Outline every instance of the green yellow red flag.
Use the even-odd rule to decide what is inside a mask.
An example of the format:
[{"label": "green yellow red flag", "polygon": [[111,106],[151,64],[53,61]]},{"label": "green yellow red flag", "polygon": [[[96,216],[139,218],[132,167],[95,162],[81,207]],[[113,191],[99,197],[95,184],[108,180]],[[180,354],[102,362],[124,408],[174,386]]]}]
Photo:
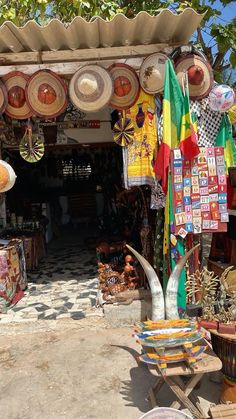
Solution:
[{"label": "green yellow red flag", "polygon": [[191,114],[190,109],[189,95],[188,86],[188,80],[186,76],[185,81],[185,88],[183,106],[183,111],[181,123],[180,146],[181,151],[183,155],[186,160],[190,160],[199,154],[199,149],[197,141],[198,140],[196,116]]},{"label": "green yellow red flag", "polygon": [[232,130],[229,118],[227,114],[223,114],[221,122],[218,133],[216,139],[216,146],[223,146],[224,148],[224,157],[226,165],[227,175],[228,173],[228,167],[236,165],[236,149],[232,134]]},{"label": "green yellow red flag", "polygon": [[178,146],[180,139],[181,120],[182,118],[183,102],[184,98],[172,64],[170,60],[166,60],[166,67],[164,87],[163,106],[163,138],[157,156],[154,169],[162,182],[162,187],[164,192],[167,193],[168,183],[168,173],[170,158],[170,150]]}]

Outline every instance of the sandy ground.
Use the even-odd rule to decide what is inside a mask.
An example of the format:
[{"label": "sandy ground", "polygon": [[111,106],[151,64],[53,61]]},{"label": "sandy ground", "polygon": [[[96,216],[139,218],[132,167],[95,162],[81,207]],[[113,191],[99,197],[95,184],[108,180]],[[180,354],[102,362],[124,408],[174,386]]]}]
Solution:
[{"label": "sandy ground", "polygon": [[[28,322],[19,324],[1,325],[0,348],[0,366],[1,370],[0,391],[0,418],[5,419],[124,419],[137,419],[152,408],[146,398],[149,386],[154,382],[154,378],[149,373],[145,365],[138,366],[134,356],[139,354],[140,348],[132,336],[132,328],[121,328],[113,329],[109,328],[104,319],[93,318],[78,321],[68,320]],[[199,392],[203,406],[207,408],[218,399],[220,386],[209,381],[208,376],[202,384]],[[168,390],[164,387],[162,391],[161,400],[163,406],[168,403]]]}]

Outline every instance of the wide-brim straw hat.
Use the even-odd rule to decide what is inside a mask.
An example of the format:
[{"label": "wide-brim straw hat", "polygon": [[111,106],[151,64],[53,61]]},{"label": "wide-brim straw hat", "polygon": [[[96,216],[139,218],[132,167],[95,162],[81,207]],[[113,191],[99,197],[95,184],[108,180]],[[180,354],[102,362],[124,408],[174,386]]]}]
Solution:
[{"label": "wide-brim straw hat", "polygon": [[68,103],[68,97],[67,93],[68,91],[66,82],[59,76],[55,73],[50,70],[39,70],[31,76],[27,83],[26,88],[26,98],[28,105],[32,111],[33,115],[35,115],[44,118],[54,118],[63,113],[67,107]]},{"label": "wide-brim straw hat", "polygon": [[96,112],[100,110],[106,106],[110,101],[111,97],[113,93],[113,82],[110,73],[102,67],[95,65],[86,65],[78,70],[74,75],[71,80],[69,86],[69,92],[70,98],[73,104],[79,109],[85,112]]},{"label": "wide-brim straw hat", "polygon": [[149,94],[154,94],[162,92],[164,89],[164,85],[166,62],[168,58],[165,54],[159,52],[149,55],[143,62],[140,69],[139,78],[141,86],[144,91]]},{"label": "wide-brim straw hat", "polygon": [[3,76],[3,79],[7,89],[8,97],[8,103],[4,112],[9,116],[14,119],[26,119],[32,116],[32,112],[27,103],[26,100],[25,90],[27,81],[31,77],[19,71],[13,71]]},{"label": "wide-brim straw hat", "polygon": [[108,68],[108,70],[113,80],[114,86],[114,92],[111,98],[109,105],[113,108],[120,110],[125,110],[130,108],[135,103],[138,98],[140,90],[139,78],[138,78],[137,74],[133,68],[126,64],[118,63],[119,64],[114,64]]},{"label": "wide-brim straw hat", "polygon": [[4,83],[0,79],[0,113],[3,114],[7,106],[8,102],[8,96],[7,89]]},{"label": "wide-brim straw hat", "polygon": [[175,64],[175,71],[178,79],[181,86],[183,85],[183,80],[186,72],[188,76],[189,95],[192,100],[201,99],[207,96],[211,90],[213,86],[214,80],[213,75],[213,71],[209,63],[205,60],[199,56],[194,54],[188,54],[181,57]]},{"label": "wide-brim straw hat", "polygon": [[0,194],[9,190],[14,186],[16,178],[16,175],[12,167],[6,162],[2,160],[0,160]]}]

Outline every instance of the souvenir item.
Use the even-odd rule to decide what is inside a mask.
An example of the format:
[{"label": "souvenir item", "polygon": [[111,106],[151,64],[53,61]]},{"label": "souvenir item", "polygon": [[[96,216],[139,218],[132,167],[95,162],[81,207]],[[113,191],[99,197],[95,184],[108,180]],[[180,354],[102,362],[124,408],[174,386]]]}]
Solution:
[{"label": "souvenir item", "polygon": [[140,263],[143,268],[148,279],[150,288],[153,295],[152,302],[152,320],[169,319],[179,319],[179,316],[177,304],[177,298],[180,276],[186,262],[190,256],[199,245],[197,245],[188,251],[177,263],[172,271],[168,281],[165,298],[165,304],[164,301],[163,291],[159,279],[156,273],[152,267],[147,260],[134,249],[131,246],[127,245],[126,246],[135,256]]},{"label": "souvenir item", "polygon": [[27,82],[25,91],[26,93],[26,100],[28,105],[31,110],[33,115],[45,118],[54,118],[64,112],[68,104],[67,93],[67,86],[64,80],[59,76],[55,73],[50,70],[39,70],[31,76]]},{"label": "souvenir item", "polygon": [[23,73],[19,71],[13,71],[4,76],[3,79],[7,89],[8,95],[8,104],[4,112],[9,116],[14,119],[26,119],[32,116],[32,111],[28,105],[26,101],[26,97],[25,90],[28,79],[29,80],[30,76]]},{"label": "souvenir item", "polygon": [[43,157],[44,153],[44,144],[42,140],[35,134],[32,134],[32,129],[31,127],[27,127],[26,132],[20,143],[19,148],[20,154],[23,159],[30,163],[34,163],[38,161]]},{"label": "souvenir item", "polygon": [[8,103],[8,95],[6,85],[0,79],[0,114],[4,113]]},{"label": "souvenir item", "polygon": [[116,124],[114,125],[113,132],[113,138],[116,143],[121,146],[127,146],[133,142],[134,136],[134,127],[131,120],[128,118],[120,118]]},{"label": "souvenir item", "polygon": [[220,85],[215,85],[212,89],[209,94],[209,105],[210,109],[217,112],[222,112],[220,113],[226,112],[233,106],[235,99],[235,94],[233,89],[229,86],[225,85],[222,85],[218,84]]},{"label": "souvenir item", "polygon": [[[134,140],[123,152],[123,161],[125,188],[128,188],[134,186],[147,185],[154,186],[155,180],[155,175],[152,162],[154,153],[157,146],[156,120],[155,113],[155,104],[154,97],[145,93],[142,89],[137,101],[130,109],[131,110],[125,112],[127,117],[131,119],[134,127]],[[140,112],[142,112],[142,118],[140,118]]]},{"label": "souvenir item", "polygon": [[202,353],[203,353],[207,346],[199,346],[197,345],[192,347],[192,349],[188,352],[184,351],[181,347],[178,349],[170,349],[166,351],[162,354],[152,353],[151,352],[146,354],[147,355],[142,355],[138,358],[142,361],[149,364],[157,364],[161,363],[165,364],[187,361],[192,357],[197,357]]},{"label": "souvenir item", "polygon": [[108,68],[108,70],[114,83],[114,91],[109,104],[111,107],[116,109],[121,110],[129,109],[136,101],[139,95],[140,88],[139,81],[138,77],[134,69],[126,64],[118,63]]},{"label": "souvenir item", "polygon": [[72,102],[76,107],[85,112],[96,112],[100,110],[106,106],[110,102],[113,92],[113,81],[109,72],[102,67],[95,65],[86,65],[78,70],[74,75],[71,80],[69,86],[69,92],[70,98]]},{"label": "souvenir item", "polygon": [[0,160],[0,194],[9,190],[14,186],[16,178],[16,175],[12,167],[6,162],[2,160]]},{"label": "souvenir item", "polygon": [[236,122],[236,104],[235,104],[229,109],[228,113],[229,111],[229,116],[231,124],[235,124]]},{"label": "souvenir item", "polygon": [[207,61],[197,55],[191,54],[181,56],[175,64],[175,69],[177,77],[181,86],[183,85],[184,75],[187,71],[189,86],[189,95],[191,99],[202,99],[208,95],[213,85],[213,73],[212,69]]},{"label": "souvenir item", "polygon": [[[172,169],[171,173],[173,189],[175,191],[182,188],[183,192],[183,196],[179,198],[173,193],[173,209],[175,225],[173,233],[181,235],[183,230],[196,234],[203,232],[209,232],[212,230],[226,231],[228,219],[227,209],[225,209],[226,215],[222,216],[223,210],[219,205],[226,204],[227,200],[226,167],[224,160],[224,148],[220,146],[218,147],[200,147],[200,152],[197,159],[191,160],[191,178],[186,175],[184,169],[187,166],[184,159],[182,164],[183,170],[182,175],[176,176],[174,171],[176,162],[176,152],[172,150]],[[178,209],[184,206],[184,209],[181,213]],[[189,193],[190,186],[183,186],[191,184],[191,189]],[[206,157],[210,155],[214,157]]]},{"label": "souvenir item", "polygon": [[165,54],[161,53],[154,53],[147,57],[143,62],[140,69],[139,77],[141,86],[144,91],[149,94],[155,94],[163,91],[164,87],[165,71],[165,63],[168,58]]}]

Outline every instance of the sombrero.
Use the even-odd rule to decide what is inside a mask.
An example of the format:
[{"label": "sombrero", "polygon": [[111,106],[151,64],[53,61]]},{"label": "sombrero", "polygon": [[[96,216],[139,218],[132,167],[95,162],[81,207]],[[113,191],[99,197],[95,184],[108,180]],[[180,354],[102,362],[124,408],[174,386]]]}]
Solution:
[{"label": "sombrero", "polygon": [[149,94],[155,94],[161,92],[164,88],[165,68],[165,64],[168,57],[164,54],[159,52],[149,55],[143,62],[140,69],[139,78],[141,86],[144,91]]},{"label": "sombrero", "polygon": [[32,112],[28,105],[26,101],[25,90],[26,84],[30,77],[27,75],[19,71],[14,71],[9,73],[3,77],[7,89],[8,97],[8,104],[4,112],[9,116],[14,119],[26,119],[32,116]]},{"label": "sombrero", "polygon": [[140,89],[139,80],[135,70],[131,67],[125,64],[121,64],[117,63],[119,64],[114,64],[110,67],[108,69],[113,80],[114,84],[114,92],[111,98],[109,105],[113,108],[121,110],[129,109],[136,101],[139,95]]},{"label": "sombrero", "polygon": [[85,112],[94,112],[98,111],[106,106],[110,101],[111,97],[113,93],[113,82],[111,77],[108,71],[101,67],[97,65],[86,65],[78,70],[74,75],[71,80],[69,86],[69,92],[70,98],[72,102],[76,107]]},{"label": "sombrero", "polygon": [[67,94],[67,86],[64,80],[62,79],[55,73],[50,70],[39,70],[31,76],[27,83],[26,88],[26,98],[28,105],[32,111],[33,114],[44,118],[54,118],[64,112],[66,108],[68,103]]},{"label": "sombrero", "polygon": [[189,95],[191,99],[201,99],[207,96],[211,90],[214,82],[212,69],[209,63],[199,56],[194,54],[187,54],[178,60],[175,65],[175,71],[180,84],[182,87],[182,81],[185,73],[187,72],[188,76],[189,86]]},{"label": "sombrero", "polygon": [[12,167],[6,162],[2,160],[0,160],[0,194],[9,190],[14,186],[16,178],[16,175]]}]

